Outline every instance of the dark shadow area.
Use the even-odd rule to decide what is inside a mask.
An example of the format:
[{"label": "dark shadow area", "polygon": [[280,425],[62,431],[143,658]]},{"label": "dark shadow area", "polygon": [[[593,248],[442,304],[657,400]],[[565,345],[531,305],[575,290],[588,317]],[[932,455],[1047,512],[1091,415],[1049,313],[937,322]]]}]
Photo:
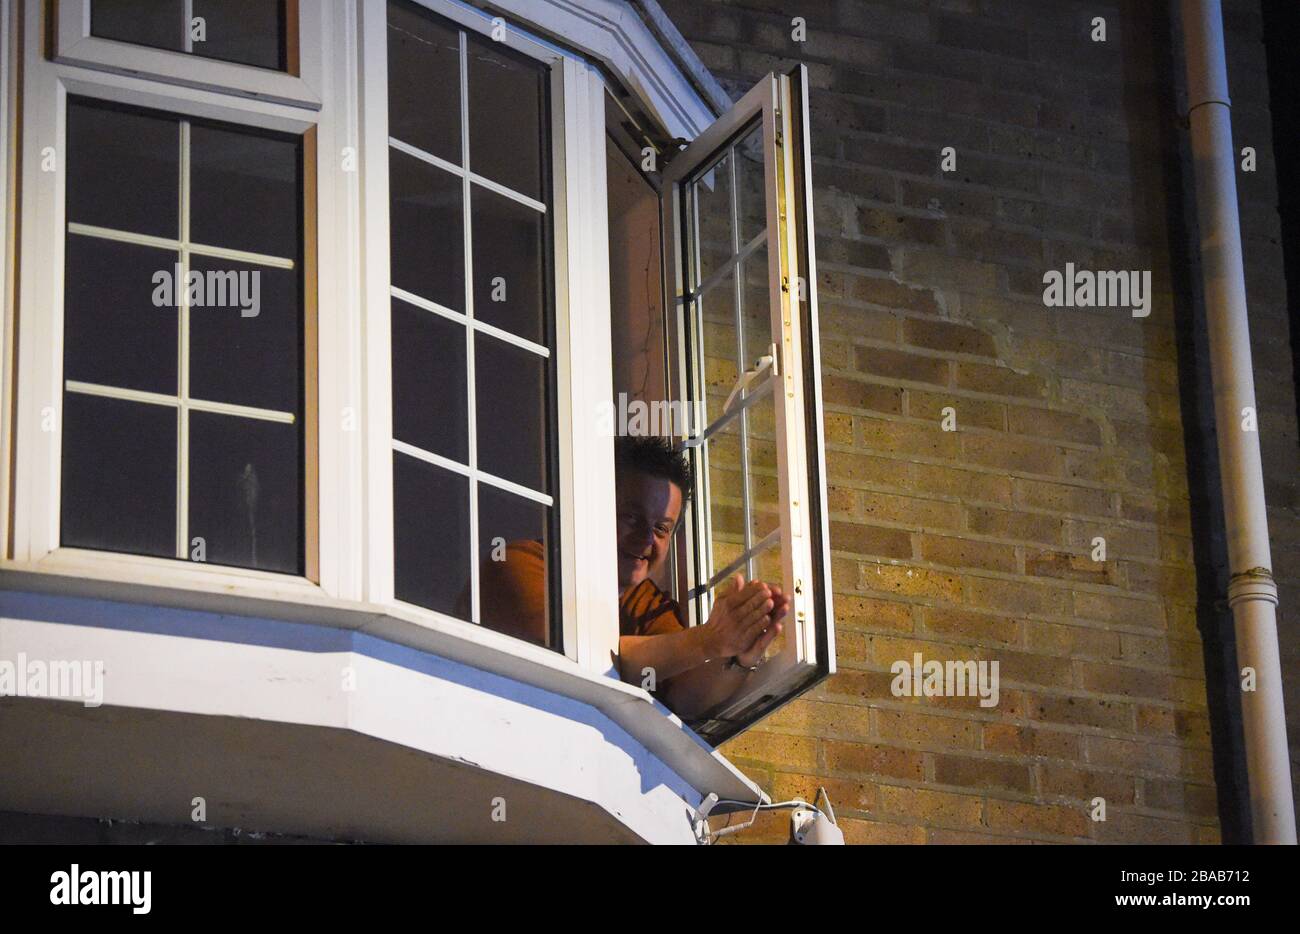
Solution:
[{"label": "dark shadow area", "polygon": [[[1288,297],[1300,295],[1300,186],[1291,183],[1300,167],[1300,106],[1296,102],[1300,97],[1300,57],[1296,54],[1295,43],[1300,34],[1300,3],[1264,1],[1261,5],[1270,97],[1273,134],[1272,141],[1278,187],[1278,202],[1282,239],[1283,268]],[[1298,418],[1300,416],[1300,305],[1293,299],[1288,304],[1293,377]]]}]

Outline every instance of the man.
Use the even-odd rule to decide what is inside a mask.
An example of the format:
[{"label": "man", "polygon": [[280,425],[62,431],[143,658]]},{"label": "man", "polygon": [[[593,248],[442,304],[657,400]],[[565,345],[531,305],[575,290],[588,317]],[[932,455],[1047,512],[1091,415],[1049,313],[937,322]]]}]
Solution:
[{"label": "man", "polygon": [[620,599],[619,672],[625,681],[641,683],[644,669],[652,669],[659,694],[667,706],[685,720],[701,717],[736,693],[762,661],[766,649],[780,632],[789,601],[780,588],[734,575],[726,593],[716,598],[707,622],[695,627],[686,627],[681,608],[650,579],[665,566],[685,501],[692,489],[690,463],[664,439],[649,437],[620,437],[615,444],[616,469],[618,580]]},{"label": "man", "polygon": [[[629,683],[642,684],[646,668],[653,670],[656,695],[685,721],[699,718],[735,694],[761,663],[766,649],[781,631],[789,601],[780,588],[734,575],[724,594],[716,598],[707,622],[688,628],[681,608],[651,580],[664,568],[686,499],[692,487],[690,463],[663,438],[622,436],[615,441],[619,610],[619,675]],[[539,644],[547,644],[545,555],[541,541],[509,542],[504,561],[485,560],[481,566],[481,618],[486,627]],[[463,615],[468,615],[468,593],[465,594]]]}]

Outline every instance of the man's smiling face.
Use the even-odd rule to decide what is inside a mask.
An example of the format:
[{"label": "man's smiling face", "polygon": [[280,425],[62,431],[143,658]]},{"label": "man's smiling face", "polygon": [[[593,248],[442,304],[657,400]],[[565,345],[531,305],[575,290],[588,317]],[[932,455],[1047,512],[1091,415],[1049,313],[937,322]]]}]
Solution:
[{"label": "man's smiling face", "polygon": [[620,470],[617,480],[617,533],[619,589],[620,595],[658,571],[663,564],[682,508],[682,491],[670,480],[649,475],[635,469]]}]

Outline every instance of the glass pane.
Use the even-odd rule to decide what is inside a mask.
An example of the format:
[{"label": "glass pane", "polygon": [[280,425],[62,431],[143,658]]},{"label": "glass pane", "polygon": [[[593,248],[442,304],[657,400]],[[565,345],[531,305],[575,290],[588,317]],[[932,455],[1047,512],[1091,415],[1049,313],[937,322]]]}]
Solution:
[{"label": "glass pane", "polygon": [[659,222],[660,199],[656,191],[613,142],[607,142],[607,186],[609,221],[610,288],[613,397],[616,403],[621,392],[630,400],[667,400],[669,396],[663,311]]},{"label": "glass pane", "polygon": [[541,645],[549,645],[549,569],[545,559],[550,541],[547,507],[479,482],[480,623],[488,628]]},{"label": "glass pane", "polygon": [[179,124],[177,119],[149,116],[112,106],[69,101],[67,119],[67,221],[171,238],[179,237]]},{"label": "glass pane", "polygon": [[469,620],[469,518],[468,479],[395,451],[393,465],[394,541],[395,593],[398,599]]},{"label": "glass pane", "polygon": [[774,427],[774,405],[769,397],[757,401],[746,411],[744,428],[746,453],[747,481],[749,497],[751,548],[779,526],[779,490]]},{"label": "glass pane", "polygon": [[174,558],[176,551],[176,409],[170,406],[150,405],[68,392],[64,393],[60,544],[64,546]]},{"label": "glass pane", "polygon": [[190,414],[189,513],[189,546],[193,555],[194,537],[202,538],[207,562],[296,574],[303,571],[303,505],[301,497],[302,447],[301,420],[293,425],[191,410]]},{"label": "glass pane", "polygon": [[191,254],[192,268],[202,278],[192,280],[191,298],[197,293],[205,304],[190,309],[190,394],[193,398],[301,414],[303,349],[302,344],[302,306],[299,271],[249,265]]},{"label": "glass pane", "polygon": [[184,0],[93,0],[91,7],[91,32],[93,36],[159,48],[179,51],[184,49]]},{"label": "glass pane", "polygon": [[196,243],[297,260],[302,222],[302,198],[300,178],[300,140],[243,129],[235,131],[197,123],[191,126],[190,158],[191,166],[191,240]]},{"label": "glass pane", "polygon": [[546,216],[532,208],[476,185],[471,192],[475,318],[538,343],[545,343],[544,317],[548,290],[544,274]]},{"label": "glass pane", "polygon": [[460,166],[462,161],[459,42],[458,33],[403,4],[390,3],[388,7],[388,81],[389,136]]},{"label": "glass pane", "polygon": [[[752,577],[761,580],[771,586],[780,587],[786,595],[791,596],[784,575],[781,549],[779,542],[765,549],[752,559]],[[794,623],[792,613],[788,611],[782,621],[782,631],[765,650],[766,657],[773,658],[784,651]]]},{"label": "glass pane", "polygon": [[548,137],[545,124],[547,109],[545,66],[501,48],[490,40],[468,33],[468,60],[467,67],[471,170],[475,173],[537,200],[544,200],[546,162],[543,146]]},{"label": "glass pane", "polygon": [[[166,284],[174,282],[177,252],[73,234],[66,237],[64,360],[66,379],[175,395],[177,391],[178,323],[172,291]],[[167,278],[154,280],[159,272]]]},{"label": "glass pane", "polygon": [[466,330],[464,326],[433,313],[394,299],[392,308],[393,398],[393,436],[399,440],[463,463],[468,463],[468,423]]},{"label": "glass pane", "polygon": [[701,175],[691,186],[695,210],[692,223],[699,225],[692,231],[692,241],[700,253],[691,284],[691,290],[695,291],[734,253],[731,212],[731,196],[730,157],[724,155],[713,167]]},{"label": "glass pane", "polygon": [[744,330],[744,351],[742,363],[747,370],[753,368],[760,357],[768,355],[774,342],[771,323],[770,287],[768,278],[769,270],[766,251],[761,249],[741,264],[740,274],[743,280],[742,305],[742,326]]},{"label": "glass pane", "polygon": [[286,0],[192,0],[192,20],[187,24],[184,0],[93,0],[91,7],[91,34],[98,37],[174,51],[183,52],[188,31],[192,53],[197,56],[282,71],[286,68],[287,42]]},{"label": "glass pane", "polygon": [[739,377],[737,362],[737,338],[735,324],[734,272],[728,272],[725,276],[708,289],[698,301],[703,352],[706,417],[710,424],[721,416],[727,398]]},{"label": "glass pane", "polygon": [[744,552],[746,546],[742,467],[741,463],[740,420],[736,419],[729,422],[706,442],[707,452],[708,507],[712,534],[712,553],[708,574],[710,578]]},{"label": "glass pane", "polygon": [[281,71],[285,69],[286,23],[284,0],[193,0],[193,17],[203,19],[202,40],[192,29],[192,52],[200,56]]},{"label": "glass pane", "polygon": [[547,461],[546,429],[549,406],[547,387],[547,360],[539,355],[478,332],[474,337],[477,416],[478,465],[481,470],[541,492],[549,492]]},{"label": "glass pane", "polygon": [[737,193],[737,209],[739,224],[739,245],[743,247],[764,230],[767,224],[762,130],[761,125],[755,125],[754,129],[737,143],[733,150],[735,157]]},{"label": "glass pane", "polygon": [[390,148],[389,154],[391,211],[390,216],[391,281],[393,285],[447,308],[464,312],[465,296],[463,205],[462,180],[447,172]]}]

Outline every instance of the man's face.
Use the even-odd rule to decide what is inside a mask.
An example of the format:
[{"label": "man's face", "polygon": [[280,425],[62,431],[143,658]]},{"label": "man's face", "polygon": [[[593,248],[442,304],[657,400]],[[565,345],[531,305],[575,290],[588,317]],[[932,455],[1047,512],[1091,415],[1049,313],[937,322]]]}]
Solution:
[{"label": "man's face", "polygon": [[664,562],[682,508],[682,491],[668,479],[650,476],[635,470],[620,471],[617,480],[617,537],[619,590],[620,594],[657,572]]}]

